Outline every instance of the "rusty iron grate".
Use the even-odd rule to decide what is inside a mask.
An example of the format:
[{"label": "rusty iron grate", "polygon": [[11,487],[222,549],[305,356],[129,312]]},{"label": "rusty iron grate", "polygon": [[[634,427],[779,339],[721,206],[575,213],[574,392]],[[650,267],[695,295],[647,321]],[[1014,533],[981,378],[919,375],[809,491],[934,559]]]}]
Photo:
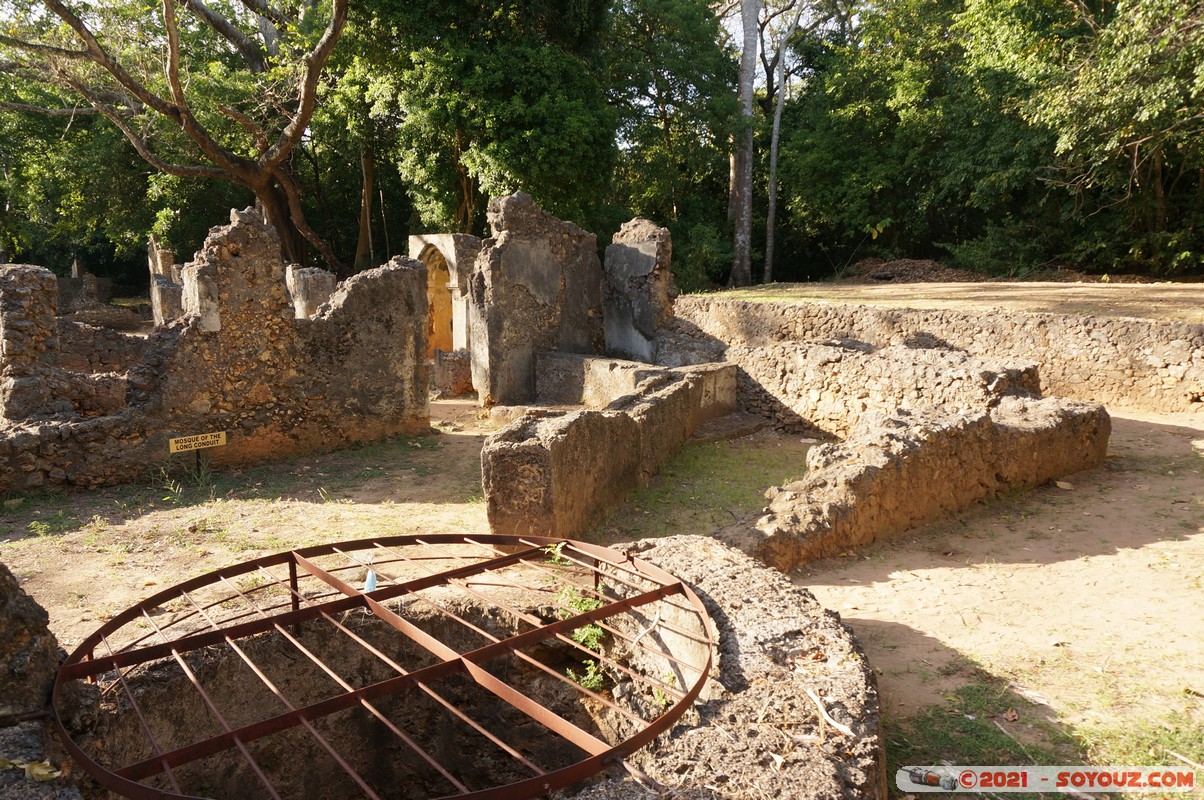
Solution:
[{"label": "rusty iron grate", "polygon": [[[241,773],[248,783],[241,791],[276,798],[298,796],[296,767],[280,756],[303,744],[308,750],[306,775],[330,774],[341,788],[317,796],[378,798],[413,797],[527,798],[577,783],[652,741],[692,705],[708,676],[712,658],[711,626],[703,604],[685,584],[662,570],[629,555],[582,542],[534,537],[435,535],[378,538],[303,548],[245,562],[207,574],[158,593],[113,618],[83,642],[62,664],[54,688],[55,720],[65,746],[81,767],[105,787],[132,799],[221,796],[206,777]],[[59,706],[74,681],[98,684],[106,713],[124,721],[136,746],[104,746],[74,741],[60,720]],[[424,785],[398,793],[392,757],[409,763],[406,774]],[[452,746],[430,741],[432,725],[452,725],[464,735]],[[177,706],[201,708],[194,720],[174,726],[162,723]],[[206,668],[219,658],[239,669],[234,684]],[[601,713],[613,721],[605,727],[589,723]],[[501,766],[482,778],[484,762]],[[338,727],[351,714],[356,715],[353,727]],[[266,700],[257,705],[245,699],[255,693]]]}]

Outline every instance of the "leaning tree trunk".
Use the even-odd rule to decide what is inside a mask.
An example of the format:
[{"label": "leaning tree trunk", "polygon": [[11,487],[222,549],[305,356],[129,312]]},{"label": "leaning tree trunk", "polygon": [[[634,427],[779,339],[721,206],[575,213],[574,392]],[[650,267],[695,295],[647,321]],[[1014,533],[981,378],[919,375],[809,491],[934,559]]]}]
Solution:
[{"label": "leaning tree trunk", "polygon": [[744,286],[751,282],[752,175],[753,157],[753,105],[754,83],[758,45],[758,22],[762,0],[741,0],[741,12],[743,36],[738,92],[744,129],[738,138],[738,149],[736,161],[736,173],[733,189],[735,212],[734,259],[729,286]]},{"label": "leaning tree trunk", "polygon": [[353,263],[357,270],[371,266],[375,258],[373,251],[371,232],[371,215],[373,199],[374,167],[374,157],[371,141],[364,143],[361,155],[362,179],[361,205],[359,221],[359,232],[356,252]]},{"label": "leaning tree trunk", "polygon": [[306,256],[305,242],[298,229],[293,223],[286,194],[278,184],[274,181],[265,186],[255,188],[255,195],[264,217],[265,222],[272,225],[276,231],[281,243],[282,256],[285,262],[304,265]]}]

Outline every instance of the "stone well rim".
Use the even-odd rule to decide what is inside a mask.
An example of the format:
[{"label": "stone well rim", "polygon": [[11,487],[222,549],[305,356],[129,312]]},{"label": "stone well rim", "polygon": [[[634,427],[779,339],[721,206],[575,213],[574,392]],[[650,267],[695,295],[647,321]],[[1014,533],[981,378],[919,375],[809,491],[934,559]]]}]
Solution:
[{"label": "stone well rim", "polygon": [[[52,696],[53,719],[64,745],[83,770],[106,787],[128,798],[190,798],[175,782],[171,769],[223,751],[238,759],[240,751],[272,795],[275,789],[241,743],[304,725],[321,744],[322,738],[306,721],[352,708],[370,708],[370,701],[418,687],[430,694],[425,683],[453,673],[467,677],[518,711],[574,745],[587,756],[567,766],[541,771],[529,778],[484,789],[470,789],[451,778],[458,791],[430,796],[517,800],[576,784],[656,739],[691,707],[707,682],[714,659],[714,626],[700,598],[682,581],[654,565],[623,552],[569,539],[530,536],[435,534],[369,538],[300,548],[246,561],[201,575],[155,594],[110,619],[70,654],[57,673]],[[234,642],[262,633],[278,632],[286,638],[289,626],[323,618],[340,627],[331,615],[361,608],[436,657],[435,663],[408,672],[375,650],[400,675],[321,700],[291,711],[231,729],[188,668],[181,654],[223,644],[232,648],[256,670]],[[519,648],[556,639],[572,643],[567,634],[587,624],[601,624],[610,634],[671,660],[695,677],[678,685],[638,674],[599,652],[577,647],[653,686],[658,696],[674,698],[647,720],[545,666],[539,667],[637,722],[638,731],[617,742],[598,739],[487,672],[481,665],[503,655],[533,661]],[[602,600],[598,606],[537,624],[527,619],[528,629],[475,648],[462,652],[448,647],[384,605],[390,599],[424,600],[421,591],[447,587],[484,596],[468,582],[474,575],[502,579],[514,573],[562,574],[564,585]],[[68,733],[59,714],[60,701],[71,682],[106,678],[108,690],[121,691],[148,735],[152,757],[116,767],[100,764]],[[168,664],[172,658],[226,728],[223,733],[168,750],[156,744],[125,676],[143,664]],[[665,633],[692,641],[705,650],[705,663],[687,663],[665,643]],[[456,567],[431,572],[408,556],[437,551]],[[369,798],[378,796],[336,752],[327,750]],[[665,605],[693,615],[687,628],[660,617]],[[232,580],[267,574],[272,580],[241,591]],[[154,775],[165,775],[174,792],[138,782]],[[252,610],[216,619],[237,598]],[[246,596],[262,590],[261,601],[283,593],[284,600],[263,607]],[[366,575],[362,591],[346,581],[350,573]],[[200,605],[193,596],[206,600],[218,585],[225,597]],[[406,742],[445,776],[451,777],[418,746]],[[184,600],[195,609],[186,613],[167,610]],[[650,616],[654,604],[659,610],[646,629],[638,614]],[[623,624],[642,633],[633,637],[614,628]],[[424,570],[400,580],[388,572]],[[511,613],[522,614],[496,600],[486,600]],[[149,622],[150,632],[136,635],[137,626]],[[644,638],[664,644],[665,650],[640,642]],[[393,554],[391,560],[370,560],[382,553]],[[474,561],[465,551],[482,552]],[[593,589],[578,579],[593,579]],[[308,657],[316,658],[293,640]]]}]

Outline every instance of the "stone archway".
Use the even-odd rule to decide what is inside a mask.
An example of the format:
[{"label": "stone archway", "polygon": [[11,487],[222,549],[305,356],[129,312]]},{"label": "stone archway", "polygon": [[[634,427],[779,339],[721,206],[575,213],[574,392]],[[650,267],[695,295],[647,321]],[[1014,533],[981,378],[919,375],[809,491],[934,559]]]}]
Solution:
[{"label": "stone archway", "polygon": [[452,292],[455,287],[446,259],[440,251],[432,245],[427,245],[418,258],[427,266],[428,274],[427,294],[428,302],[428,321],[427,330],[428,338],[427,359],[434,359],[436,351],[450,352],[455,349],[453,335],[453,309]]}]

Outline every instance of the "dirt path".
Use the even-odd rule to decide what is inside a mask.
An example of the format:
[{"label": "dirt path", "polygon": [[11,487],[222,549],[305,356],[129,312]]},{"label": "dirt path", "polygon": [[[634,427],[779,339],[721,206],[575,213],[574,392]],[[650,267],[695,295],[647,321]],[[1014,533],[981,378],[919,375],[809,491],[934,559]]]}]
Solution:
[{"label": "dirt path", "polygon": [[[812,563],[796,578],[855,629],[877,671],[888,717],[905,718],[936,706],[957,713],[959,688],[993,675],[1010,689],[998,699],[998,722],[1021,739],[1039,737],[1031,723],[1041,720],[1071,732],[1083,729],[1183,727],[1204,747],[1204,428],[1190,417],[1113,411],[1114,427],[1108,460],[1104,466],[909,533],[896,542],[877,546],[855,556]],[[1011,722],[1003,717],[1017,694],[1034,704],[1025,716]]]},{"label": "dirt path", "polygon": [[1204,323],[1204,283],[1107,284],[1098,283],[1018,282],[956,282],[952,283],[875,284],[844,284],[828,283],[782,284],[724,292],[722,296],[740,299],[787,301],[818,301],[841,304],[865,304],[899,308],[1020,311],[1127,317]]}]

